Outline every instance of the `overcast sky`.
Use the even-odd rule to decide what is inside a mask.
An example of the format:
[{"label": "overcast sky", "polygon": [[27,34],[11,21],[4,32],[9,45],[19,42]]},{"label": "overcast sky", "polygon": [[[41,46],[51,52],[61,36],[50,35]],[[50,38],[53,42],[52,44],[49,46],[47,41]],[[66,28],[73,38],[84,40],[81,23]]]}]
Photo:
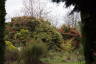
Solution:
[{"label": "overcast sky", "polygon": [[24,6],[22,4],[22,0],[7,0],[6,5],[6,7],[7,17],[11,16],[10,17],[15,15],[16,13],[20,11],[20,9]]},{"label": "overcast sky", "polygon": [[[58,24],[62,24],[64,21],[64,17],[69,10],[73,8],[72,7],[68,8],[69,9],[64,8],[64,3],[61,3],[57,5],[55,2],[54,4],[48,0],[40,0],[43,2],[48,5],[44,6],[47,7],[51,9],[53,11],[49,14],[51,14],[49,18],[53,20],[54,22],[55,20]],[[6,10],[7,14],[6,17],[7,21],[9,21],[11,17],[18,15],[18,13],[22,10],[23,6],[23,0],[7,0],[6,5]],[[54,19],[54,17],[55,17],[55,18]]]}]

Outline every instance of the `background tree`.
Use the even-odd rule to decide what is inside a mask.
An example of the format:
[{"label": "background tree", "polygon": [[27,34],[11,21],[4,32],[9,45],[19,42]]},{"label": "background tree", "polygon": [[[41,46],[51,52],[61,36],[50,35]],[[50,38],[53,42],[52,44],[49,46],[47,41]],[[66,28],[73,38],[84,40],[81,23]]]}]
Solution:
[{"label": "background tree", "polygon": [[86,64],[96,64],[96,37],[94,36],[96,33],[96,6],[95,8],[96,4],[95,0],[90,1],[92,0],[52,0],[53,2],[57,2],[57,3],[61,1],[65,1],[67,7],[71,5],[74,5],[74,9],[73,9],[72,13],[75,11],[80,11],[81,13],[81,17],[82,31],[82,36],[84,43],[83,41],[84,48],[84,52]]},{"label": "background tree", "polygon": [[5,49],[4,36],[5,23],[5,17],[6,13],[5,6],[5,1],[7,0],[0,0],[0,64],[4,64],[4,53]]},{"label": "background tree", "polygon": [[81,22],[80,17],[80,13],[74,13],[70,15],[69,16],[70,12],[69,11],[66,15],[66,17],[64,17],[65,23],[66,25],[71,27],[72,28],[78,28],[76,27],[80,25],[78,24],[80,20]]},{"label": "background tree", "polygon": [[46,8],[43,6],[46,6],[46,3],[44,4],[45,3],[40,0],[39,1],[37,0],[23,0],[24,7],[23,8],[23,12],[25,16],[30,16],[38,18],[40,18],[48,14],[49,12],[50,14],[50,10],[46,11]]}]

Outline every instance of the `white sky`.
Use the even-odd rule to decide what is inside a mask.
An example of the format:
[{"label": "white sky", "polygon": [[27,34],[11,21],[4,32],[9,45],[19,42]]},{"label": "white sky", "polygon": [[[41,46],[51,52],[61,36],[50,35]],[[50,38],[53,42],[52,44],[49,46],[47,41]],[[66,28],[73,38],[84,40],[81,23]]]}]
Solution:
[{"label": "white sky", "polygon": [[[58,7],[56,3],[53,4],[53,3],[47,0],[40,0],[48,5],[46,5],[46,8],[48,7],[49,8],[52,9],[52,12],[49,14],[49,17],[53,21],[57,22],[59,26],[61,24],[64,23],[64,17],[66,13],[70,10],[70,8],[69,9],[66,9],[64,8],[64,3],[58,4]],[[19,12],[19,13],[23,6],[23,0],[7,0],[7,2],[6,2],[6,12],[7,12],[6,19],[7,19],[7,21],[9,21],[11,17],[16,16],[16,13],[18,15]],[[72,9],[72,8],[71,9]]]},{"label": "white sky", "polygon": [[7,17],[11,17],[15,15],[16,13],[20,11],[20,9],[24,6],[22,4],[22,0],[7,0],[6,5],[6,7]]}]

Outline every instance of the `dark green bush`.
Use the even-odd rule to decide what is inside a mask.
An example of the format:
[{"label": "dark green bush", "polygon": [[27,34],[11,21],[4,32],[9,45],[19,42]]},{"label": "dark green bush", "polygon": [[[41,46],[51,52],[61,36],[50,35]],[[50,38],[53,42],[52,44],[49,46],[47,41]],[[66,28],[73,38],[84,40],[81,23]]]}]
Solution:
[{"label": "dark green bush", "polygon": [[[40,62],[40,58],[41,58],[47,54],[47,46],[43,43],[39,41],[34,40],[32,43],[30,43],[24,48],[23,49],[21,52],[21,58],[24,64],[35,64],[39,62]],[[22,62],[21,61],[21,63],[22,63]]]}]

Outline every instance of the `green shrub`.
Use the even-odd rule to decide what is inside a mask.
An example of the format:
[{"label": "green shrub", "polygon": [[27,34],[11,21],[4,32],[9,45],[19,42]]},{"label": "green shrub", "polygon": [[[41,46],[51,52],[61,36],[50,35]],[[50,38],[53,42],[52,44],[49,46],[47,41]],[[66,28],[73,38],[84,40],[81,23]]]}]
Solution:
[{"label": "green shrub", "polygon": [[5,53],[5,64],[9,64],[15,61],[17,61],[18,57],[18,49],[9,41],[5,41],[6,46]]},{"label": "green shrub", "polygon": [[13,50],[17,50],[17,48],[11,43],[13,42],[7,41],[5,41],[6,49]]},{"label": "green shrub", "polygon": [[41,58],[47,54],[47,48],[45,44],[39,41],[37,41],[33,40],[33,42],[28,44],[24,49],[23,47],[23,50],[21,52],[21,58],[23,61],[23,63],[28,64],[28,63],[33,64],[39,63],[37,62],[40,61],[40,57]]},{"label": "green shrub", "polygon": [[70,51],[68,52],[72,51],[73,47],[72,45],[73,41],[73,39],[70,39],[66,40],[62,43],[61,44],[62,49],[66,50],[64,51]]}]

